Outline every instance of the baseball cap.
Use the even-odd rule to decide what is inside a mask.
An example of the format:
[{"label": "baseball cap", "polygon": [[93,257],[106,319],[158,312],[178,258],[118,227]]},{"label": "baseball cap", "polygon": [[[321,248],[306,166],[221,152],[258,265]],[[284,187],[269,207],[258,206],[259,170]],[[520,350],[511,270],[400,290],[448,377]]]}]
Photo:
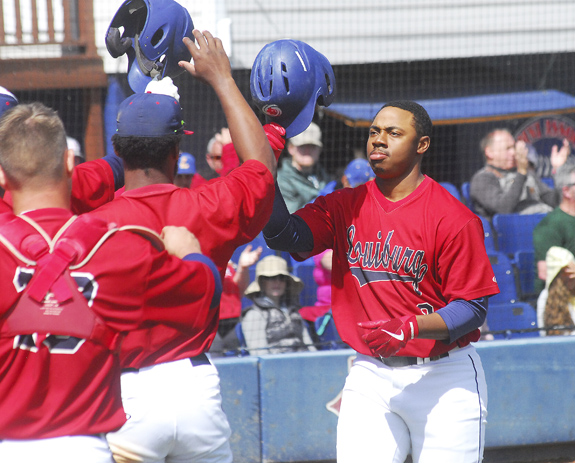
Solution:
[{"label": "baseball cap", "polygon": [[306,144],[314,145],[319,147],[323,147],[321,139],[322,134],[320,129],[318,125],[312,122],[303,132],[294,137],[289,139],[289,141],[292,145],[297,146],[308,145]]},{"label": "baseball cap", "polygon": [[161,137],[166,135],[179,134],[181,133],[188,134],[194,133],[184,130],[184,124],[182,110],[177,100],[170,96],[152,93],[136,93],[127,98],[120,104],[117,116],[117,125],[116,134],[125,137],[129,136],[146,137]]},{"label": "baseball cap", "polygon": [[178,162],[178,167],[177,174],[181,174],[183,175],[190,174],[194,174],[196,170],[195,165],[195,157],[191,154],[183,151],[180,155]]},{"label": "baseball cap", "polygon": [[361,159],[355,159],[348,164],[344,172],[344,174],[347,178],[350,184],[353,188],[362,184],[376,177],[368,161],[360,158]]},{"label": "baseball cap", "polygon": [[67,137],[67,148],[73,150],[74,152],[74,156],[79,158],[83,160],[85,160],[85,158],[81,150],[81,147],[79,142],[75,138],[68,136]]}]

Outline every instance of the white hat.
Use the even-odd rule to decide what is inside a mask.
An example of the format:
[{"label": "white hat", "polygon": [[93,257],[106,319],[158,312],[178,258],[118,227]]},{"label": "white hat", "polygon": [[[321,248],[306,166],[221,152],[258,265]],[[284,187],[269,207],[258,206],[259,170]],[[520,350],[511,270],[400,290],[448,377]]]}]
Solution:
[{"label": "white hat", "polygon": [[321,131],[318,125],[312,122],[306,130],[301,133],[290,139],[289,138],[289,143],[295,146],[310,145],[314,145],[319,147],[323,147],[321,139],[322,135]]},{"label": "white hat", "polygon": [[85,158],[81,150],[81,148],[80,144],[76,139],[69,136],[67,136],[67,148],[73,151],[74,151],[74,156],[79,157],[82,159],[86,159]]},{"label": "white hat", "polygon": [[251,297],[261,292],[261,288],[259,282],[260,277],[272,277],[280,275],[288,276],[288,282],[286,292],[291,299],[297,299],[303,288],[304,284],[299,278],[289,273],[286,260],[281,257],[273,255],[268,255],[259,261],[256,266],[256,274],[255,279],[248,287],[245,292],[246,297]]}]

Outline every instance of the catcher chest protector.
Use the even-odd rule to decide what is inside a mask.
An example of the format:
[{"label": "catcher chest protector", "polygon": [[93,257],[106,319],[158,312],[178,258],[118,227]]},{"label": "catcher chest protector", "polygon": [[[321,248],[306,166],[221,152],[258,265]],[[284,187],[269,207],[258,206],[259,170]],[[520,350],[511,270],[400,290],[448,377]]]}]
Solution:
[{"label": "catcher chest protector", "polygon": [[93,299],[89,300],[80,292],[78,284],[71,275],[70,271],[81,267],[86,264],[107,238],[118,229],[109,230],[105,222],[88,216],[72,217],[58,232],[52,240],[39,225],[25,216],[19,217],[9,213],[0,216],[0,241],[23,265],[18,269],[20,278],[15,274],[14,282],[22,295],[4,318],[0,330],[0,336],[11,337],[36,333],[45,335],[70,336],[93,341],[114,350],[119,337],[117,332],[108,327],[90,307]]}]

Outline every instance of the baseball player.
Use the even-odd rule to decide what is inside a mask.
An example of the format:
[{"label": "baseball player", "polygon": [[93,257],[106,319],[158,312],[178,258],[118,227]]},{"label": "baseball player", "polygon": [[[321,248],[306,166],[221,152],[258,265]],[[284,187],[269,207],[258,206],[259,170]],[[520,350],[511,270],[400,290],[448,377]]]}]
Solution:
[{"label": "baseball player", "polygon": [[430,146],[431,121],[425,109],[410,100],[387,103],[375,117],[369,130],[366,155],[377,178],[355,188],[345,188],[318,199],[290,216],[278,189],[271,220],[263,231],[270,248],[290,251],[298,261],[333,248],[332,283],[333,317],[342,340],[358,352],[345,384],[338,424],[337,451],[338,463],[365,461],[403,463],[410,452],[414,463],[433,462],[480,462],[483,454],[487,393],[481,361],[471,343],[479,339],[479,329],[486,316],[488,296],[499,292],[484,246],[481,222],[473,213],[421,171],[421,161]]},{"label": "baseball player", "polygon": [[[120,105],[117,121],[117,131],[112,140],[116,151],[125,164],[125,192],[113,201],[95,211],[97,215],[118,224],[137,223],[158,231],[167,224],[185,226],[198,237],[203,254],[212,258],[223,278],[229,260],[237,247],[253,240],[268,220],[272,209],[276,161],[263,127],[234,82],[229,61],[220,41],[209,33],[193,30],[198,45],[189,39],[184,39],[195,63],[181,62],[182,66],[196,78],[210,85],[219,97],[236,150],[242,165],[217,181],[191,189],[179,188],[172,184],[178,158],[182,116],[178,101],[170,96],[151,93],[139,93],[131,96]],[[129,334],[122,345],[122,359],[125,370],[122,376],[122,391],[125,409],[130,418],[120,431],[108,434],[108,440],[117,462],[232,462],[229,440],[231,433],[227,418],[222,410],[218,372],[205,356],[217,332],[219,313],[214,309],[202,329],[190,334],[161,324]],[[268,126],[269,137],[277,143],[280,152],[284,143],[283,134]]]},{"label": "baseball player", "polygon": [[[73,172],[72,183],[71,208],[74,213],[81,213],[89,211],[112,200],[116,190],[123,186],[124,179],[122,162],[114,153],[99,159],[80,164]],[[17,97],[3,87],[0,87],[0,116],[19,104]],[[11,192],[8,191],[0,201],[0,212],[12,211]]]},{"label": "baseball player", "polygon": [[163,231],[166,247],[175,257],[154,247],[162,244],[150,230],[145,236],[112,228],[105,222],[89,215],[73,216],[70,210],[70,181],[74,167],[73,151],[67,149],[63,123],[54,111],[38,103],[18,106],[0,120],[0,186],[12,192],[15,212],[0,214],[0,375],[0,461],[30,463],[41,461],[52,463],[114,463],[103,433],[119,429],[127,419],[121,403],[119,348],[123,332],[140,327],[149,322],[165,323],[191,333],[200,328],[219,301],[221,281],[214,264],[198,253],[200,248],[196,238],[182,227],[166,227]]}]

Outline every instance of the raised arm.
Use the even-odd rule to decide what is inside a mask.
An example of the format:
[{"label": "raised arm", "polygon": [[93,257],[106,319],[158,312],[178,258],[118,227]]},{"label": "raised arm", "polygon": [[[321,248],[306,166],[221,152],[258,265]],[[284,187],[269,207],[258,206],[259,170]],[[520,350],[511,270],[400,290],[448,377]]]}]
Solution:
[{"label": "raised arm", "polygon": [[276,161],[262,125],[241,93],[232,76],[230,63],[220,39],[214,38],[210,32],[196,30],[192,31],[197,42],[194,42],[188,38],[183,39],[192,56],[192,62],[180,61],[179,65],[185,69],[194,77],[212,87],[216,93],[224,111],[235,149],[241,161],[256,160],[263,163],[275,177],[276,171]]}]

